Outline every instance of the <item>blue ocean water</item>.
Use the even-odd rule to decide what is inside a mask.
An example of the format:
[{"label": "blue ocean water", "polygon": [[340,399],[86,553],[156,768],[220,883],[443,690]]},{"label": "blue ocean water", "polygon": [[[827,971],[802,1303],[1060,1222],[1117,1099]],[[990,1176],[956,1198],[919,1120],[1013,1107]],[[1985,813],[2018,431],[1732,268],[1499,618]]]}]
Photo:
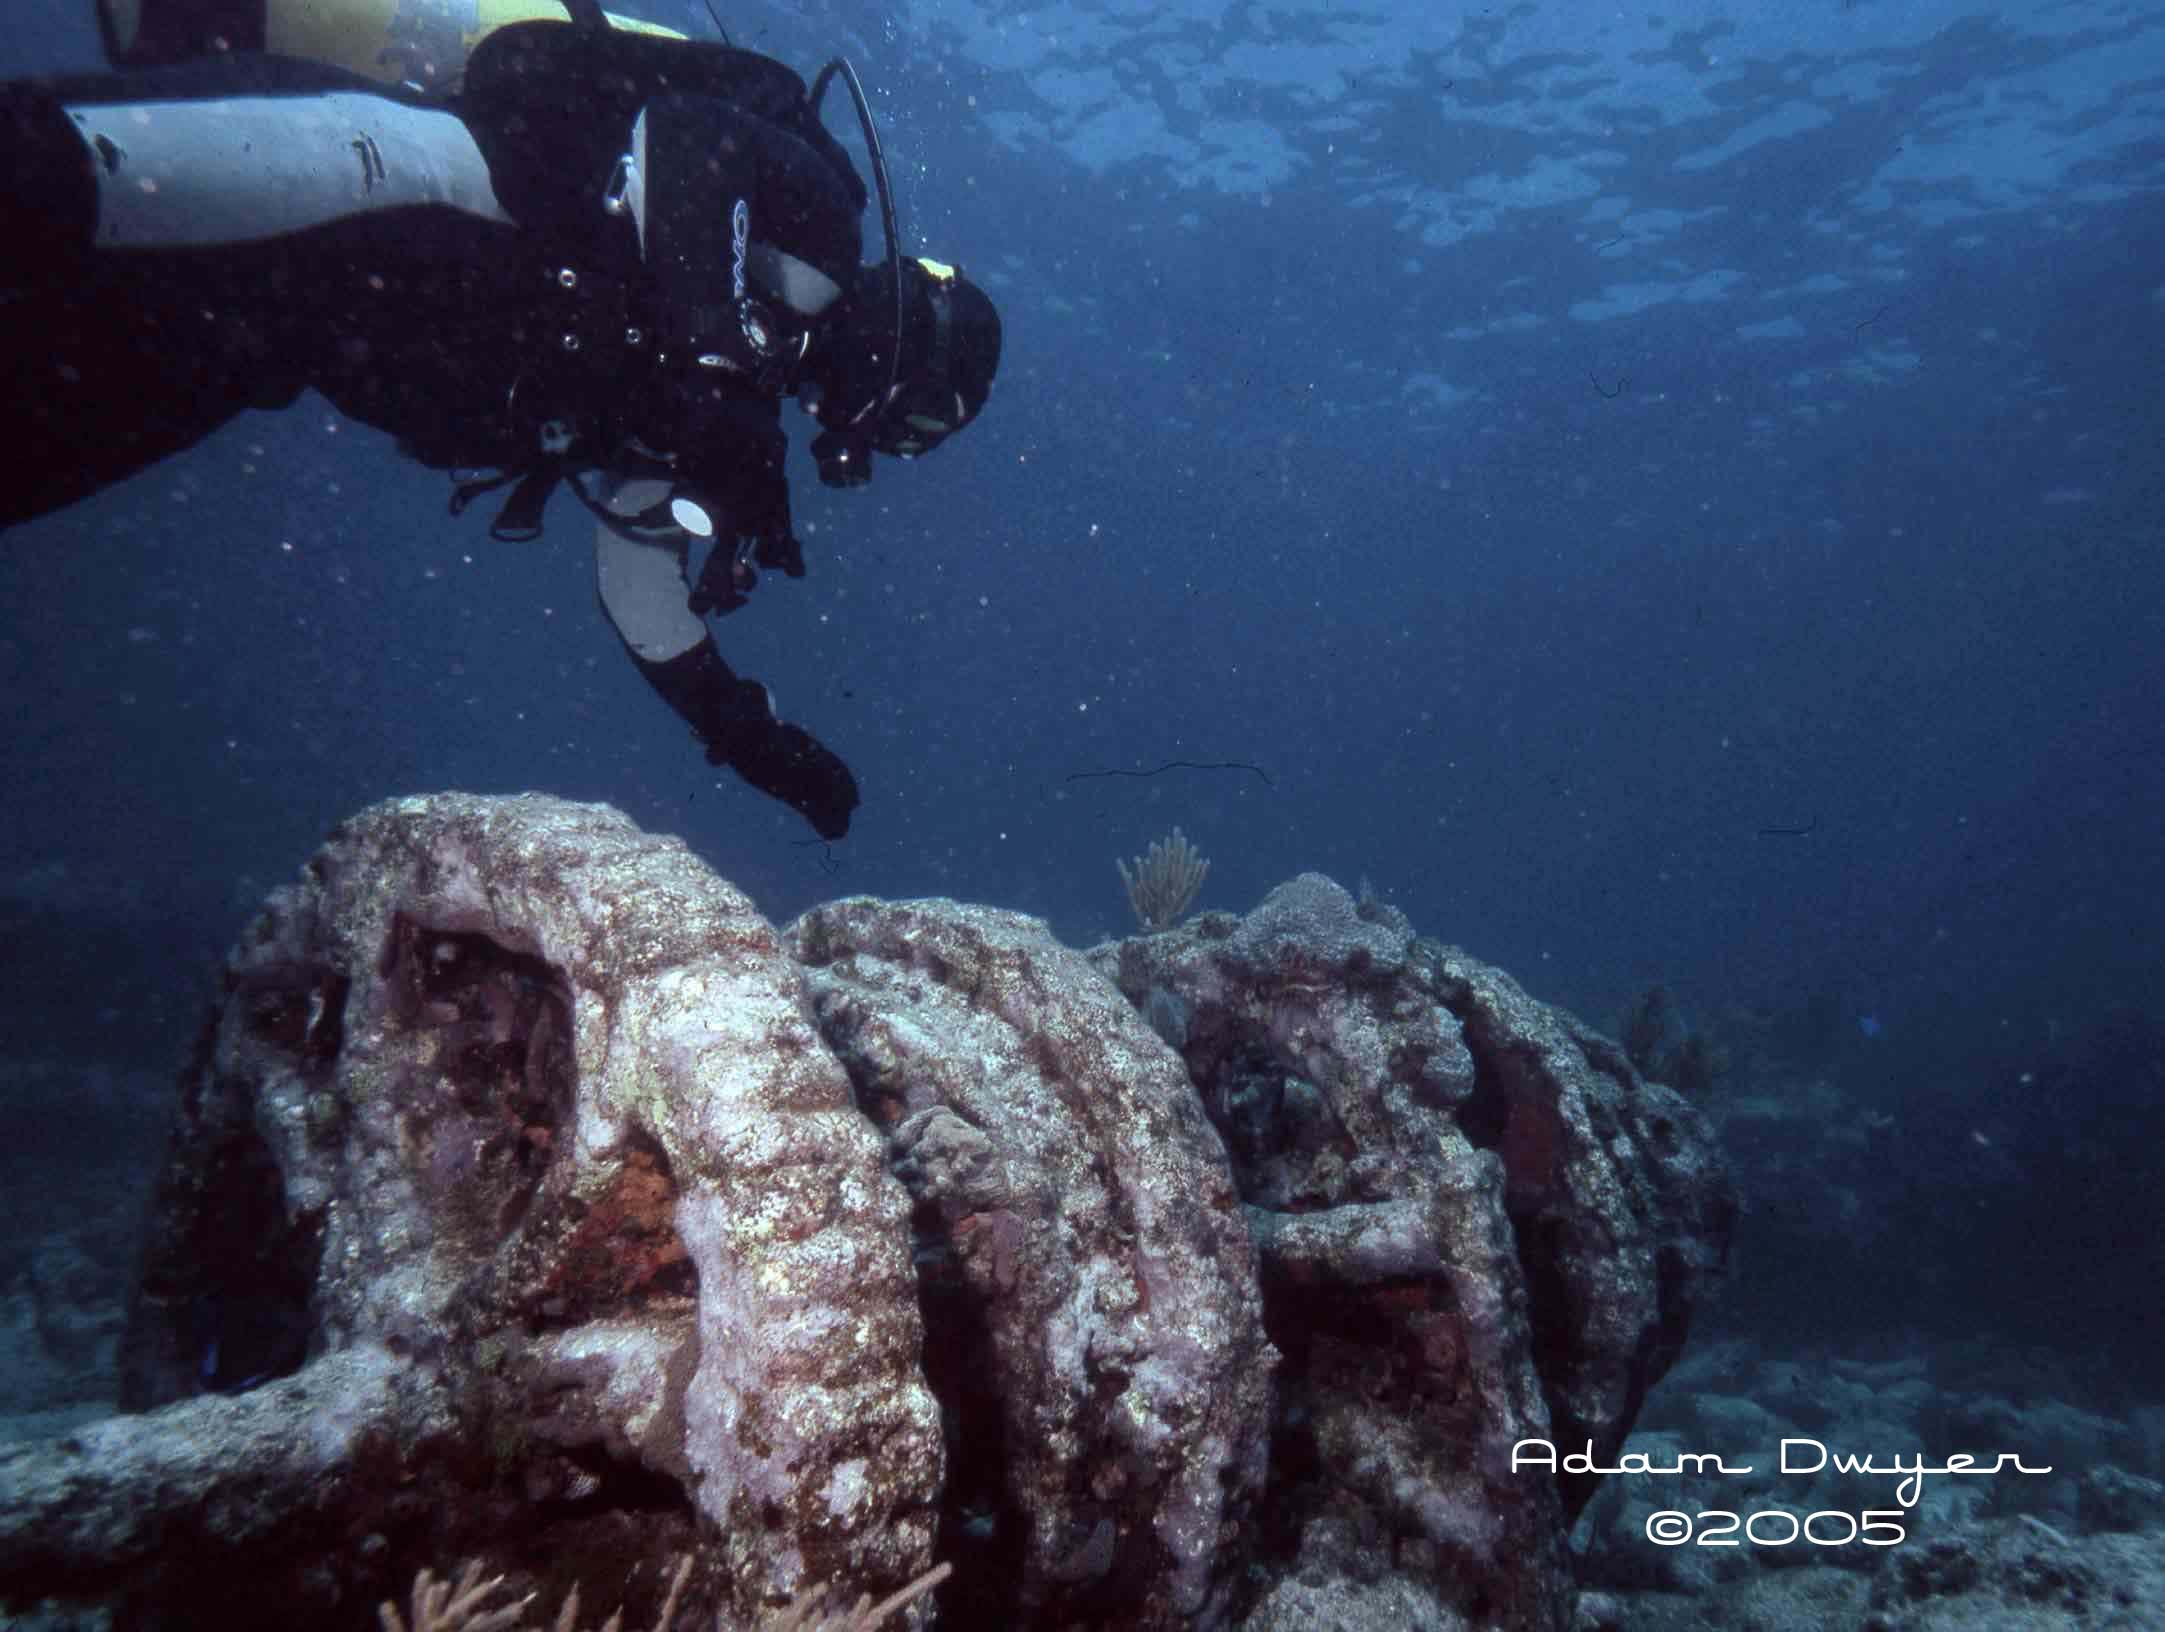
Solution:
[{"label": "blue ocean water", "polygon": [[[717,626],[723,652],[855,767],[865,801],[847,841],[821,846],[794,814],[714,771],[629,666],[593,600],[589,520],[561,495],[537,543],[491,542],[485,507],[448,517],[449,486],[319,400],[241,421],[154,471],[9,535],[0,553],[0,674],[12,699],[0,895],[13,946],[1,1003],[13,1058],[169,1066],[187,1046],[209,961],[342,815],[403,791],[532,789],[610,803],[687,841],[778,921],[834,894],[947,895],[1036,912],[1076,944],[1130,929],[1115,863],[1178,824],[1214,862],[1201,906],[1243,910],[1299,870],[1327,871],[1604,1026],[1656,981],[1696,1026],[1750,1033],[1839,1088],[1835,1115],[1885,1118],[1888,1233],[1799,1307],[1743,1279],[1736,1319],[1995,1330],[2108,1358],[2128,1390],[2157,1392],[2142,1331],[2165,1260],[2165,964],[2165,16],[2132,2],[1446,7],[1392,0],[1345,9],[1206,0],[863,4],[723,6],[732,37],[806,71],[847,50],[874,93],[912,246],[959,263],[1001,303],[1006,361],[984,418],[936,455],[842,494],[818,486],[791,409],[796,512],[811,568]],[[87,5],[40,0],[0,50],[8,74],[98,66]],[[638,0],[618,8],[705,35],[704,7]],[[1761,1215],[1811,1205],[1805,1171]]]}]

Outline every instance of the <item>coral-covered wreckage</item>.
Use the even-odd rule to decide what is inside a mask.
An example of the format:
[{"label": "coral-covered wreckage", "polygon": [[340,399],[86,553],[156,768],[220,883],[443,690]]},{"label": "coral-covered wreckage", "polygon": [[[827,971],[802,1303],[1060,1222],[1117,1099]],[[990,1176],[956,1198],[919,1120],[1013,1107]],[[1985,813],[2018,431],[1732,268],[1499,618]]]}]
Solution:
[{"label": "coral-covered wreckage", "polygon": [[1615,1044],[1315,874],[1295,879],[1251,911],[1075,952],[1026,915],[945,901],[840,900],[779,931],[687,849],[601,806],[448,795],[387,801],[343,825],[243,936],[182,1092],[123,1350],[123,1416],[0,1455],[0,1593],[113,1604],[115,1626],[361,1626],[423,1566],[476,1555],[552,1603],[571,1581],[649,1615],[675,1560],[691,1557],[690,1624],[746,1624],[818,1582],[882,1593],[945,1558],[957,1572],[911,1623],[977,1628],[1568,1627],[1572,1593],[1563,1539],[1591,1481],[1511,1468],[1517,1440],[1615,1452],[1722,1268],[1736,1201],[1704,1123],[1676,1094],[1641,1081]]}]

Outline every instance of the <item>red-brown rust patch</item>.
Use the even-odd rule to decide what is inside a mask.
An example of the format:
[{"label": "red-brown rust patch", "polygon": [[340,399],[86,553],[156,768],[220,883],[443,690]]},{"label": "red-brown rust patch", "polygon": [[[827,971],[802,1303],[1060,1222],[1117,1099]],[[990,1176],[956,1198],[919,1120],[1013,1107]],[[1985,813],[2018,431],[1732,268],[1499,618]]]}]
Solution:
[{"label": "red-brown rust patch", "polygon": [[611,1185],[592,1205],[564,1243],[563,1255],[542,1289],[546,1295],[568,1298],[589,1312],[620,1303],[649,1289],[657,1279],[689,1258],[672,1225],[677,1190],[656,1153],[636,1148],[627,1157]]}]

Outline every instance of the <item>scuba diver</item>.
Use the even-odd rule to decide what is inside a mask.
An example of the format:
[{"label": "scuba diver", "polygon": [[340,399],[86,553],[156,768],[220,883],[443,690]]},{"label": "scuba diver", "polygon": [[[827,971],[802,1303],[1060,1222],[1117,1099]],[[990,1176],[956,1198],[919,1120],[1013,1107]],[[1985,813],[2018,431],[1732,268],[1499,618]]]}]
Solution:
[{"label": "scuba diver", "polygon": [[[821,427],[811,447],[823,482],[847,488],[870,480],[875,455],[917,458],[978,416],[999,363],[1001,325],[989,297],[946,264],[902,255],[878,136],[853,70],[839,57],[811,85],[771,58],[604,14],[595,0],[480,0],[461,9],[381,0],[100,0],[111,74],[0,85],[0,334],[8,380],[0,528],[60,507],[193,444],[246,408],[283,408],[309,388],[455,481],[451,512],[496,489],[495,537],[537,537],[549,495],[565,488],[595,516],[598,598],[640,672],[703,741],[707,758],[799,811],[824,838],[842,837],[860,797],[847,765],[721,659],[706,619],[742,606],[763,568],[804,575],[785,478],[781,399],[793,394]],[[819,113],[836,81],[854,102],[877,186],[887,255],[862,265],[866,185]]]}]

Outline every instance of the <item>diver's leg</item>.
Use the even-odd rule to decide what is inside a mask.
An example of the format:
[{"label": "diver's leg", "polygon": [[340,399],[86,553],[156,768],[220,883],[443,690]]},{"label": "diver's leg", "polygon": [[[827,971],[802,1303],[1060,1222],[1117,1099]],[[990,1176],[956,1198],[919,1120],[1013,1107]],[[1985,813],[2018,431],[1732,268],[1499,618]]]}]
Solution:
[{"label": "diver's leg", "polygon": [[60,507],[197,442],[245,408],[283,408],[311,381],[321,381],[336,319],[353,314],[322,309],[318,275],[305,259],[317,228],[376,235],[369,242],[409,243],[418,211],[449,212],[494,231],[507,225],[477,145],[454,114],[389,97],[339,71],[270,58],[232,58],[125,76],[106,75],[0,86],[0,358],[6,394],[0,413],[0,526]]},{"label": "diver's leg", "polygon": [[35,281],[55,269],[79,264],[91,249],[97,209],[97,185],[93,154],[57,96],[30,82],[0,85],[0,230],[0,286],[11,288]]},{"label": "diver's leg", "polygon": [[200,298],[211,289],[190,268],[163,257],[93,253],[99,194],[93,152],[58,98],[36,86],[0,86],[0,414],[0,528],[58,509],[192,445],[248,406],[274,407],[291,401],[300,386],[247,304]]}]

